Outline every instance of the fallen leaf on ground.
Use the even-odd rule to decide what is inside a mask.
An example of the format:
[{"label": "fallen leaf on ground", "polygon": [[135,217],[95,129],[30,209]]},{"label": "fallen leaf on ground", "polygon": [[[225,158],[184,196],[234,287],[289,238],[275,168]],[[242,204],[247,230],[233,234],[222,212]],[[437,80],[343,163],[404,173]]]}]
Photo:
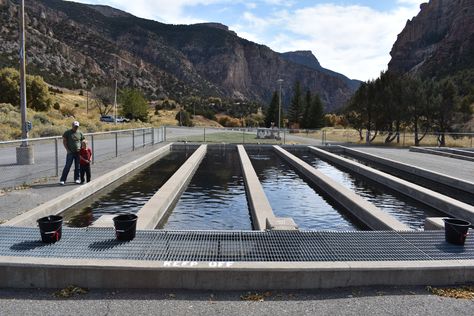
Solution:
[{"label": "fallen leaf on ground", "polygon": [[456,288],[435,288],[427,285],[426,289],[433,294],[438,296],[445,297],[460,299],[474,299],[474,286],[464,286]]},{"label": "fallen leaf on ground", "polygon": [[242,295],[240,296],[241,300],[248,301],[254,301],[263,302],[264,300],[264,295],[256,293],[247,293],[246,295]]},{"label": "fallen leaf on ground", "polygon": [[82,288],[72,285],[71,285],[67,287],[58,291],[54,292],[53,295],[58,298],[69,298],[75,295],[78,295],[87,294],[89,290]]}]

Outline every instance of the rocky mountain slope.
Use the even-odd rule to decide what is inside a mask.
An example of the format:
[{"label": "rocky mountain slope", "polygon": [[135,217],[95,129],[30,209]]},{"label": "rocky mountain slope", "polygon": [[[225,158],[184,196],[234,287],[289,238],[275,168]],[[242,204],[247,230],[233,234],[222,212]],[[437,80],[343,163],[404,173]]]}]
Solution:
[{"label": "rocky mountain slope", "polygon": [[420,13],[406,24],[405,28],[399,35],[391,51],[392,58],[389,64],[389,70],[400,73],[417,73],[424,77],[442,77],[453,74],[461,70],[474,69],[474,0],[430,0],[429,3],[422,4]]},{"label": "rocky mountain slope", "polygon": [[360,86],[361,82],[362,81],[350,79],[347,77],[341,74],[328,69],[322,67],[317,59],[311,51],[296,51],[283,53],[280,55],[285,59],[291,62],[306,66],[308,67],[338,78],[345,82],[348,86],[355,90]]},{"label": "rocky mountain slope", "polygon": [[[300,80],[303,87],[321,95],[329,110],[340,107],[352,94],[356,86],[343,76],[321,68],[307,66],[278,54],[267,47],[240,38],[225,26],[214,23],[190,25],[170,25],[135,17],[125,12],[104,6],[87,5],[58,0],[32,0],[26,2],[28,72],[42,75],[49,83],[69,87],[82,87],[109,84],[117,77],[120,86],[135,86],[145,90],[152,98],[172,98],[178,101],[187,96],[198,95],[259,101],[265,104],[269,102],[272,92],[277,89],[277,79],[284,79],[283,89],[286,102],[291,98],[291,91],[295,81]],[[0,67],[17,66],[18,46],[18,7],[13,0],[0,0]]]}]

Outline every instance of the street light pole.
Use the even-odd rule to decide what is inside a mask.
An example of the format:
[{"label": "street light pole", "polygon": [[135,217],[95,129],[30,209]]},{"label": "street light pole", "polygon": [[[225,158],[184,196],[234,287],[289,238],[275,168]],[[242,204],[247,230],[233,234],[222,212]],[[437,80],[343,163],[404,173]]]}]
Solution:
[{"label": "street light pole", "polygon": [[115,84],[114,101],[114,123],[116,126],[117,122],[117,79],[115,79]]},{"label": "street light pole", "polygon": [[281,107],[282,89],[282,82],[285,80],[281,79],[278,79],[277,81],[279,84],[279,103],[278,120],[278,127],[280,130],[281,120]]},{"label": "street light pole", "polygon": [[32,125],[27,124],[27,109],[26,86],[26,63],[25,40],[25,20],[24,16],[25,12],[24,0],[21,0],[19,15],[20,33],[19,31],[20,39],[19,47],[20,79],[20,99],[21,121],[21,135],[22,141],[20,146],[16,148],[17,165],[29,165],[34,164],[34,157],[33,146],[29,146],[28,139],[28,132]]},{"label": "street light pole", "polygon": [[24,0],[21,1],[20,20],[20,50],[19,54],[20,68],[20,101],[21,115],[22,137],[22,142],[21,147],[28,147],[28,136],[27,119],[26,115],[27,111],[26,96],[26,80],[25,76],[26,72],[25,49],[25,30],[24,7]]}]

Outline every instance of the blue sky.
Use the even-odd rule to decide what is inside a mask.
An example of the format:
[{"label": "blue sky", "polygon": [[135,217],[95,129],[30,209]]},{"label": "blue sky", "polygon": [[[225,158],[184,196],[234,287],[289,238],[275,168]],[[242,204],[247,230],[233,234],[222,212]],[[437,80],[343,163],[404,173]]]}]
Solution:
[{"label": "blue sky", "polygon": [[378,76],[381,70],[385,70],[390,59],[389,53],[397,36],[401,32],[407,21],[418,14],[420,4],[429,0],[306,0],[300,1],[288,0],[154,0],[76,0],[77,2],[107,5],[129,12],[137,16],[173,24],[189,24],[203,22],[219,22],[228,26],[241,37],[265,45],[278,52],[284,52],[298,50],[311,50],[323,67],[339,72],[353,79],[367,80]]}]

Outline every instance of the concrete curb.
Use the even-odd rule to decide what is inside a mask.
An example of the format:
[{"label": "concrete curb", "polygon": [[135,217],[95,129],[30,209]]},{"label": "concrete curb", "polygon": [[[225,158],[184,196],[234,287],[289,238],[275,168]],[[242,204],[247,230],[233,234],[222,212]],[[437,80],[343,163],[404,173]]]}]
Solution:
[{"label": "concrete curb", "polygon": [[391,159],[385,158],[358,150],[342,146],[337,146],[343,149],[343,152],[372,161],[383,165],[401,170],[432,181],[439,182],[445,185],[447,185],[456,189],[465,191],[469,193],[474,194],[474,183],[472,182],[460,179],[426,169],[395,161]]},{"label": "concrete curb", "polygon": [[59,214],[68,208],[74,205],[133,171],[152,163],[170,152],[171,144],[168,144],[160,148],[117,169],[99,177],[88,183],[80,186],[70,191],[33,209],[10,220],[3,224],[5,226],[37,226],[36,220],[42,217],[54,214]]},{"label": "concrete curb", "polygon": [[411,147],[410,147],[409,151],[431,154],[436,155],[453,158],[457,159],[470,161],[474,161],[474,157],[470,157],[462,155],[436,150],[427,148]]},{"label": "concrete curb", "polygon": [[474,222],[474,207],[472,206],[415,184],[374,169],[353,161],[314,147],[309,146],[311,150],[314,154],[362,175],[381,184],[389,187],[399,192],[452,216],[466,220],[472,223]]},{"label": "concrete curb", "polygon": [[52,258],[7,257],[2,257],[0,264],[0,287],[7,288],[64,288],[72,284],[87,288],[105,288],[168,289],[213,290],[254,290],[258,289],[289,290],[317,289],[356,286],[374,286],[379,285],[390,286],[413,285],[449,285],[470,283],[474,278],[474,260],[424,261],[402,261],[382,262],[378,261],[360,262],[213,262],[163,261],[99,260]]},{"label": "concrete curb", "polygon": [[373,230],[411,230],[408,226],[400,222],[392,216],[381,210],[374,205],[348,189],[330,178],[300,159],[278,146],[274,146],[275,151],[284,159],[301,173],[345,208],[349,212],[364,223]]},{"label": "concrete curb", "polygon": [[137,225],[137,229],[154,229],[159,224],[162,219],[170,210],[171,206],[175,203],[187,186],[189,182],[201,163],[205,156],[207,151],[207,145],[201,145],[159,190],[148,201],[137,213],[138,218]]}]

